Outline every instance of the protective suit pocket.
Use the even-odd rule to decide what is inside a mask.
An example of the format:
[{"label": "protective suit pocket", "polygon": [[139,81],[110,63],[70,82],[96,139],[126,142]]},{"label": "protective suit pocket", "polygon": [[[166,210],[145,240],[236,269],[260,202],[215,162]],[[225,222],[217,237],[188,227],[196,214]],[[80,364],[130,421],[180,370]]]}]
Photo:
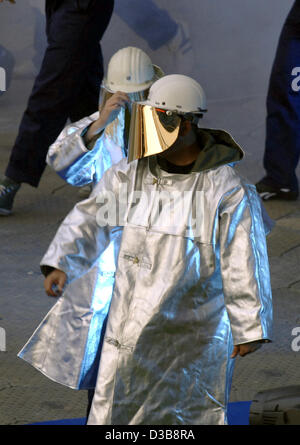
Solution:
[{"label": "protective suit pocket", "polygon": [[215,257],[214,246],[211,244],[206,243],[202,243],[196,239],[195,238],[194,242],[197,247],[199,251],[200,257],[200,278],[206,278],[213,274],[215,270]]}]

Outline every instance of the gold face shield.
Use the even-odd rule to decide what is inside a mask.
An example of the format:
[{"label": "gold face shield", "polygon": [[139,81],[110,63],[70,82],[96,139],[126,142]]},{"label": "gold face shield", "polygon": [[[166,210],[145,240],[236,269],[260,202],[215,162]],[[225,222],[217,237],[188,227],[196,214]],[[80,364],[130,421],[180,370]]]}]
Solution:
[{"label": "gold face shield", "polygon": [[178,137],[181,123],[182,121],[180,116],[174,112],[157,108],[147,105],[137,103],[133,103],[132,106],[131,125],[130,126],[129,141],[128,162],[146,157],[163,152],[171,147],[176,141]]}]

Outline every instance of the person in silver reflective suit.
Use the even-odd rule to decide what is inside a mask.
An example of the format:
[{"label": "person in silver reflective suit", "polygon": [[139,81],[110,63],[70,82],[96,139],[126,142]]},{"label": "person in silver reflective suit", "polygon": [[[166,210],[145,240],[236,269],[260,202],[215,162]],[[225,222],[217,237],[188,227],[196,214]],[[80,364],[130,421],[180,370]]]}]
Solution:
[{"label": "person in silver reflective suit", "polygon": [[[151,84],[163,75],[162,69],[153,64],[145,52],[135,47],[126,47],[117,51],[111,58],[108,64],[107,73],[102,84],[99,105],[99,111],[67,126],[61,133],[55,143],[50,146],[47,157],[47,164],[57,172],[60,177],[73,186],[96,185],[102,177],[105,171],[125,157],[127,152],[130,117],[130,103],[134,100],[146,99]],[[99,257],[97,263],[86,273],[72,282],[65,291],[63,302],[59,301],[49,314],[50,320],[60,320],[60,314],[65,313],[64,320],[70,332],[62,345],[59,330],[52,340],[50,345],[40,347],[38,361],[44,365],[38,366],[45,375],[55,381],[75,389],[93,389],[95,385],[101,342],[101,333],[104,329],[110,300],[116,267],[116,247],[119,243],[119,235],[117,232],[115,242],[110,244]],[[78,354],[85,354],[82,364],[67,352],[78,348],[82,351]],[[38,329],[36,338],[44,332],[44,327],[48,322],[48,315]],[[54,353],[59,365],[55,366],[52,358]],[[33,360],[29,352],[25,354],[29,361]],[[74,326],[74,314],[76,313],[78,322]],[[85,351],[85,344],[89,345]]]},{"label": "person in silver reflective suit", "polygon": [[71,185],[80,187],[88,184],[95,185],[102,177],[106,170],[126,156],[130,121],[130,112],[131,102],[146,99],[151,85],[164,74],[160,67],[153,64],[147,54],[139,48],[133,47],[126,47],[117,51],[112,57],[109,62],[106,76],[101,87],[99,106],[99,111],[65,127],[55,142],[50,146],[46,160],[48,165],[55,170],[60,177]]},{"label": "person in silver reflective suit", "polygon": [[[220,130],[198,128],[195,123],[205,110],[203,91],[197,83],[185,76],[164,76],[151,87],[148,102],[135,104],[131,124],[128,160],[124,159],[106,171],[88,199],[78,203],[62,223],[41,262],[47,295],[59,295],[66,283],[65,292],[18,355],[25,360],[55,380],[78,388],[96,368],[95,391],[88,424],[160,425],[227,424],[227,407],[235,358],[254,351],[272,336],[272,301],[265,233],[259,200],[254,186],[240,176],[233,166],[243,158],[243,151],[227,132]],[[110,274],[111,285],[109,293],[105,281],[107,277],[99,275],[93,295],[85,290],[75,299],[70,299],[70,287],[91,269],[107,246],[112,246],[117,264],[115,274]],[[99,369],[96,365],[96,353],[100,348]],[[106,313],[108,317],[105,329],[101,330]],[[73,365],[65,376],[66,363]],[[58,292],[52,289],[54,284],[58,285]],[[62,339],[68,339],[67,349]]]}]

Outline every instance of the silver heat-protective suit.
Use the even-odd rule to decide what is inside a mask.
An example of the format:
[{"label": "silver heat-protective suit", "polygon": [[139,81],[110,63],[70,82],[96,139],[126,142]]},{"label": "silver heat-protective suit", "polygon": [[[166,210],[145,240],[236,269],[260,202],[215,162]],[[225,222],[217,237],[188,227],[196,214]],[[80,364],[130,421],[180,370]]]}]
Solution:
[{"label": "silver heat-protective suit", "polygon": [[[234,362],[230,357],[234,345],[271,338],[272,315],[271,288],[265,234],[260,203],[254,186],[239,176],[233,165],[243,157],[242,151],[229,134],[223,131],[201,129],[199,135],[205,143],[192,172],[188,174],[168,173],[160,168],[155,156],[128,163],[125,158],[107,171],[88,199],[77,204],[62,223],[41,263],[44,272],[50,267],[62,270],[69,276],[66,290],[18,355],[55,381],[75,388],[96,387],[88,424],[142,424],[153,425],[222,424],[227,423],[226,414]],[[106,274],[99,274],[91,288],[84,287],[82,277],[92,269],[106,249],[110,248],[115,262]],[[166,214],[158,209],[169,210],[175,225],[166,221]],[[106,224],[106,217],[114,207],[116,212],[110,216],[110,225]],[[75,286],[79,279],[82,287]]]},{"label": "silver heat-protective suit", "polygon": [[[121,233],[117,232],[115,236],[115,242],[111,242],[99,257],[97,263],[85,274],[70,283],[64,293],[64,298],[59,300],[39,326],[28,346],[21,352],[20,356],[34,365],[50,379],[74,389],[89,389],[94,388],[95,384],[102,338],[101,333],[104,329],[111,296],[116,268],[117,254]],[[61,133],[55,142],[50,146],[47,157],[47,163],[64,180],[74,186],[81,186],[92,183],[97,184],[107,169],[125,157],[126,149],[124,144],[125,112],[123,107],[118,114],[117,118],[86,146],[84,135],[89,127],[99,116],[99,111],[93,114],[67,126]],[[53,326],[53,336],[50,344],[48,334],[49,326]],[[76,350],[83,356],[79,359],[72,351]],[[32,343],[36,343],[33,349]]]},{"label": "silver heat-protective suit", "polygon": [[95,184],[101,179],[106,170],[126,156],[126,148],[124,144],[125,114],[123,107],[118,114],[117,118],[111,123],[97,136],[86,146],[84,139],[84,135],[88,127],[99,118],[99,111],[65,127],[57,139],[50,147],[47,156],[46,161],[49,166],[54,169],[61,178],[73,186],[81,186],[92,183]]}]

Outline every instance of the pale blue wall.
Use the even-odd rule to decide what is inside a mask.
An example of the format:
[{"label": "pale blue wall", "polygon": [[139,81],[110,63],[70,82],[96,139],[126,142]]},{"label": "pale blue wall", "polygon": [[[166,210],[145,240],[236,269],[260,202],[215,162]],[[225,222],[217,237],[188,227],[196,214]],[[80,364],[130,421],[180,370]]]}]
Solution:
[{"label": "pale blue wall", "polygon": [[[263,90],[267,80],[281,26],[293,1],[291,0],[219,0],[116,0],[115,13],[103,40],[103,50],[107,60],[120,46],[135,45],[145,49],[157,64],[163,65],[167,72],[181,72],[194,76],[203,82],[211,98],[237,96],[246,92],[254,94]],[[13,53],[16,60],[15,75],[29,75],[35,73],[40,62],[45,43],[43,9],[45,0],[17,0],[16,5],[4,4],[0,5],[0,43]],[[117,14],[124,4],[128,5],[127,11],[134,17],[128,21],[136,22],[136,28],[143,28],[144,21],[152,24],[154,38],[158,33],[162,35],[158,12],[153,8],[153,4],[170,15],[170,21],[185,22],[188,27],[193,48],[194,66],[188,63],[183,67],[180,63],[180,57],[174,57],[165,44],[156,50],[151,50],[149,44]],[[135,2],[142,5],[141,12],[134,8],[130,9]],[[151,36],[148,31],[150,46]],[[189,61],[187,57],[183,62]],[[138,22],[139,14],[141,23]]]}]

